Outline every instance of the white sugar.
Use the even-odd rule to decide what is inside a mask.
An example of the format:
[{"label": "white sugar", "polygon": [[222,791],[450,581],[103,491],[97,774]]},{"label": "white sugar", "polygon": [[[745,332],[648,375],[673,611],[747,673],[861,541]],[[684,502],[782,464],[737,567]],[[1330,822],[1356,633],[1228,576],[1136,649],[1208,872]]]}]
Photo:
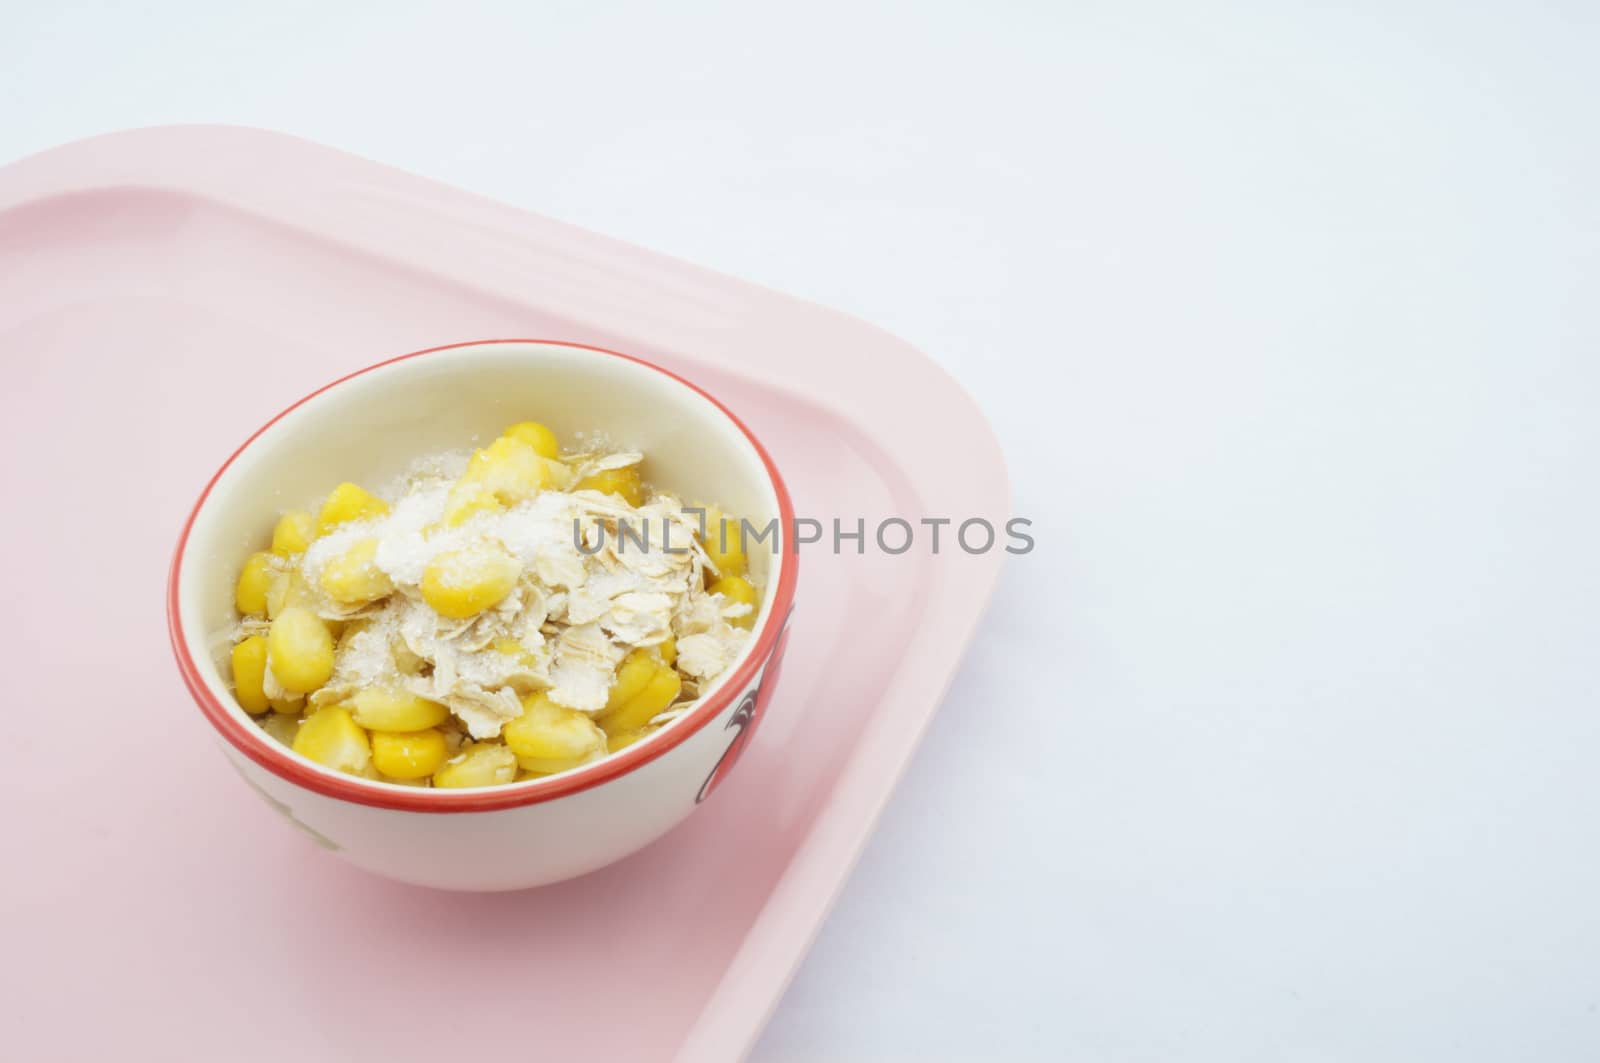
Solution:
[{"label": "white sugar", "polygon": [[447,535],[428,535],[428,528],[438,521],[444,510],[450,490],[448,483],[440,483],[419,487],[403,497],[387,517],[377,522],[378,549],[374,562],[398,584],[416,584],[420,582],[425,568],[432,557],[447,545]]},{"label": "white sugar", "polygon": [[488,531],[499,540],[525,565],[531,565],[540,555],[578,553],[574,540],[574,523],[578,518],[570,503],[570,496],[546,491],[504,513],[499,513]]},{"label": "white sugar", "polygon": [[340,556],[358,541],[378,535],[384,523],[384,519],[346,522],[311,543],[304,554],[301,567],[302,574],[309,585],[315,586],[324,567],[329,561]]}]

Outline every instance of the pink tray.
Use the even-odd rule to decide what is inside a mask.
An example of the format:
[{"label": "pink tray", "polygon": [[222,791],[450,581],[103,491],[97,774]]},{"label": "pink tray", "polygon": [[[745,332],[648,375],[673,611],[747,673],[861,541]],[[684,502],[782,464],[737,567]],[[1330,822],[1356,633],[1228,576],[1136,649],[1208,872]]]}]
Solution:
[{"label": "pink tray", "polygon": [[183,514],[218,463],[259,423],[320,383],[396,353],[472,338],[531,337],[574,340],[640,354],[700,382],[742,415],[772,450],[802,514],[822,520],[979,516],[1003,527],[1008,492],[998,446],[972,402],[944,372],[901,341],[840,314],[290,137],[232,128],[159,128],[82,141],[0,169],[0,334],[8,381],[3,406],[8,665],[7,870],[0,883],[7,956],[0,992],[15,1015],[7,1055],[30,1061],[164,1048],[184,1059],[470,1059],[475,1044],[549,1058],[722,1060],[746,1052],[817,930],[951,678],[993,586],[1003,554],[919,547],[901,556],[806,551],[783,684],[730,783],[681,827],[631,859],[580,880],[516,895],[453,895],[390,884],[340,863],[288,828],[229,771],[170,662],[162,613],[165,570]]}]

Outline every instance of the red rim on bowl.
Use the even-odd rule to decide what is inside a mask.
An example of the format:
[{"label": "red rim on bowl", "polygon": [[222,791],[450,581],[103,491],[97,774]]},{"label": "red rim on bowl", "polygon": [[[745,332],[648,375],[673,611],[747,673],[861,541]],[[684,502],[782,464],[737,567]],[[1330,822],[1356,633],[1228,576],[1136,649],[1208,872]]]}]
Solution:
[{"label": "red rim on bowl", "polygon": [[528,806],[583,791],[616,778],[659,757],[681,744],[724,710],[768,659],[792,606],[799,562],[794,549],[782,548],[774,598],[754,640],[735,669],[722,680],[716,693],[684,716],[643,741],[587,765],[549,778],[491,788],[456,791],[402,787],[321,770],[278,744],[253,725],[240,721],[206,686],[182,632],[179,605],[179,578],[192,525],[219,478],[258,437],[303,403],[351,379],[405,360],[454,349],[501,344],[534,344],[580,349],[620,358],[676,380],[710,402],[742,432],[761,460],[777,497],[781,530],[779,545],[787,547],[787,536],[795,522],[790,496],[768,453],[748,427],[718,400],[686,379],[643,359],[592,345],[541,339],[500,339],[451,344],[404,354],[351,373],[313,391],[268,421],[237,449],[210,479],[183,525],[170,569],[167,590],[167,615],[170,640],[184,683],[207,719],[231,745],[260,766],[297,785],[334,798],[379,808],[430,813],[477,812]]}]

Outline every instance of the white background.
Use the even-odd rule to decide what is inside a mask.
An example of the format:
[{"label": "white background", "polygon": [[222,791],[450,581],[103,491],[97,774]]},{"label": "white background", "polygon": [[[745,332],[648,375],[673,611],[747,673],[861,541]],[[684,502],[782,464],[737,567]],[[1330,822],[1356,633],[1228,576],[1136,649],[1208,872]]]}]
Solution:
[{"label": "white background", "polygon": [[990,415],[1010,461],[1016,511],[1035,520],[1038,551],[1009,565],[985,629],[863,861],[755,1053],[755,1060],[1584,1060],[1600,1056],[1600,813],[1596,470],[1600,321],[1600,23],[1591,4],[1239,4],[829,5],[393,4],[17,4],[0,0],[0,161],[112,128],[181,121],[252,123],[312,138],[853,312],[904,336],[954,372]]}]

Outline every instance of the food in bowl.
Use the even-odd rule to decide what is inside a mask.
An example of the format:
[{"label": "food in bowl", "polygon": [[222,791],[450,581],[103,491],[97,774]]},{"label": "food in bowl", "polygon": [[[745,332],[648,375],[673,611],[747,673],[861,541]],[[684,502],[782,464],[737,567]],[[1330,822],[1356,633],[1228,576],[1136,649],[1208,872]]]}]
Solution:
[{"label": "food in bowl", "polygon": [[[636,852],[726,790],[774,703],[794,609],[800,559],[786,537],[795,524],[794,506],[770,454],[732,412],[694,384],[628,354],[568,343],[507,339],[456,344],[395,357],[321,387],[267,422],[225,460],[199,496],[180,532],[167,585],[169,631],[180,677],[229,765],[286,822],[352,865],[404,882],[447,889],[500,890],[542,885],[586,873]],[[692,708],[631,745],[580,767],[508,785],[464,786],[404,785],[326,767],[273,739],[262,725],[299,732],[299,715],[246,712],[234,694],[231,651],[242,635],[235,598],[242,564],[252,549],[270,553],[270,534],[288,510],[304,513],[283,525],[280,548],[291,555],[313,543],[320,509],[335,487],[334,471],[366,487],[397,513],[413,479],[461,479],[472,447],[492,443],[507,424],[538,415],[576,453],[642,452],[641,478],[684,500],[713,500],[742,519],[747,580],[763,591],[744,650],[716,679],[697,683]],[[431,470],[414,459],[429,454],[459,455]],[[674,708],[689,704],[689,685],[676,661],[683,687]],[[336,650],[346,633],[327,620]],[[675,640],[681,662],[687,639]]]},{"label": "food in bowl", "polygon": [[594,441],[564,453],[551,429],[532,421],[515,424],[483,448],[426,455],[380,494],[343,482],[312,509],[287,511],[239,567],[230,659],[234,697],[271,737],[323,767],[381,782],[452,789],[498,786],[571,770],[637,743],[692,710],[700,694],[742,655],[762,597],[750,574],[739,524],[716,508],[693,506],[648,485],[644,456]]}]

